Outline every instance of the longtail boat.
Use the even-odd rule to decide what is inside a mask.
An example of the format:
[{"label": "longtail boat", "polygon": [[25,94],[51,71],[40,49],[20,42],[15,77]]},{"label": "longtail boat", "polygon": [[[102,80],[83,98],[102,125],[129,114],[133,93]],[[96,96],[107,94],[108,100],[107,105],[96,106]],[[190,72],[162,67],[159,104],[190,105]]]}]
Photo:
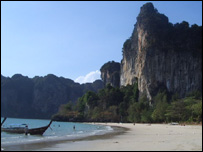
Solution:
[{"label": "longtail boat", "polygon": [[[18,126],[12,126],[5,128],[1,127],[1,131],[11,133],[24,134],[28,135],[26,134],[35,135],[43,135],[43,134],[50,126],[52,122],[52,119],[48,125],[43,127],[35,128],[28,129],[27,124],[22,124]],[[2,121],[2,123],[1,126],[3,123]]]}]

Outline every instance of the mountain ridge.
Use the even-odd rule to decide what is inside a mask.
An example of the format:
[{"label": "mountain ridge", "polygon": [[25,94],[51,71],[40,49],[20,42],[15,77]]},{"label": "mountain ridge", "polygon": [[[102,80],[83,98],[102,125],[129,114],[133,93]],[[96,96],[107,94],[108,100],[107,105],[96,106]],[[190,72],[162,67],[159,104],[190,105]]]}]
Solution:
[{"label": "mountain ridge", "polygon": [[36,76],[32,78],[28,78],[28,77],[21,74],[16,74],[11,77],[5,77],[1,74],[1,116],[9,117],[30,118],[49,118],[58,111],[60,105],[70,102],[75,103],[78,97],[80,97],[88,91],[92,91],[97,92],[98,90],[103,88],[103,83],[101,80],[97,80],[92,83],[88,83],[84,84],[75,83],[73,80],[62,77],[58,77],[52,74],[49,74],[43,77]]}]

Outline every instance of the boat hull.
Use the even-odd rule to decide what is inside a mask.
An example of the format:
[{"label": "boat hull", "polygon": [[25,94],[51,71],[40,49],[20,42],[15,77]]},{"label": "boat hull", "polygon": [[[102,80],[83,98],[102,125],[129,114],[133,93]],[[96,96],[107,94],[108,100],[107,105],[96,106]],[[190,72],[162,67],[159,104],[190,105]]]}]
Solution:
[{"label": "boat hull", "polygon": [[26,129],[21,127],[15,128],[1,128],[1,131],[9,133],[23,134],[38,135],[43,135],[43,134],[48,128],[51,124],[52,123],[52,119],[49,124],[49,125],[42,127],[38,128],[34,128],[26,130]]},{"label": "boat hull", "polygon": [[22,128],[22,129],[8,128],[1,128],[1,131],[11,133],[15,133],[20,134],[25,133],[25,129]]}]

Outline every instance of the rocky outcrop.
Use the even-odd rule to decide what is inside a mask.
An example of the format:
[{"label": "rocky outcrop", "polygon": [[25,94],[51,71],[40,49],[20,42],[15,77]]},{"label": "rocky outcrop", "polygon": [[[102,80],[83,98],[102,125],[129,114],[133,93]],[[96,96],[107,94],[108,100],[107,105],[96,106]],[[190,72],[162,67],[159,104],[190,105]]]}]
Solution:
[{"label": "rocky outcrop", "polygon": [[154,7],[152,3],[147,3],[141,7],[140,13],[137,18],[137,23],[136,23],[131,37],[124,43],[123,48],[123,58],[121,62],[121,66],[120,85],[125,86],[128,84],[133,84],[137,79],[138,83],[138,87],[140,94],[145,95],[151,100],[152,98],[158,91],[161,88],[167,89],[168,93],[178,93],[182,97],[195,90],[198,90],[202,92],[202,27],[195,25],[190,26],[187,22],[178,23],[174,25],[169,23],[168,19],[164,14],[160,14]]},{"label": "rocky outcrop", "polygon": [[114,87],[119,87],[120,85],[120,63],[112,61],[113,62],[108,62],[103,65],[100,70],[101,72],[101,79],[103,80],[104,84],[105,85],[109,84]]},{"label": "rocky outcrop", "polygon": [[27,77],[20,74],[17,74],[10,78],[8,77],[1,76],[1,116],[7,117],[30,118],[47,118],[49,119],[52,115],[56,113],[61,104],[65,104],[71,100],[74,104],[78,97],[80,97],[88,91],[92,91],[97,92],[97,90],[102,89],[104,85],[101,80],[97,80],[92,83],[88,83],[80,85],[80,84],[68,79],[62,77],[58,77],[52,74],[42,77],[37,76],[31,79]]}]

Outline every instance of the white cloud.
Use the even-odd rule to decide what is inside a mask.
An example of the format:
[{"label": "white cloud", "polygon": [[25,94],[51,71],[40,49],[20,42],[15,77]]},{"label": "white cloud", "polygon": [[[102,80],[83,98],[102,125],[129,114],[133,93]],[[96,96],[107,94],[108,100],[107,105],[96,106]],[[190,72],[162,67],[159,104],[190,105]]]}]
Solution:
[{"label": "white cloud", "polygon": [[100,79],[100,76],[101,74],[99,70],[95,70],[97,71],[93,71],[84,76],[79,76],[79,77],[75,79],[75,82],[81,83],[80,84],[89,82],[93,82],[98,79]]}]

